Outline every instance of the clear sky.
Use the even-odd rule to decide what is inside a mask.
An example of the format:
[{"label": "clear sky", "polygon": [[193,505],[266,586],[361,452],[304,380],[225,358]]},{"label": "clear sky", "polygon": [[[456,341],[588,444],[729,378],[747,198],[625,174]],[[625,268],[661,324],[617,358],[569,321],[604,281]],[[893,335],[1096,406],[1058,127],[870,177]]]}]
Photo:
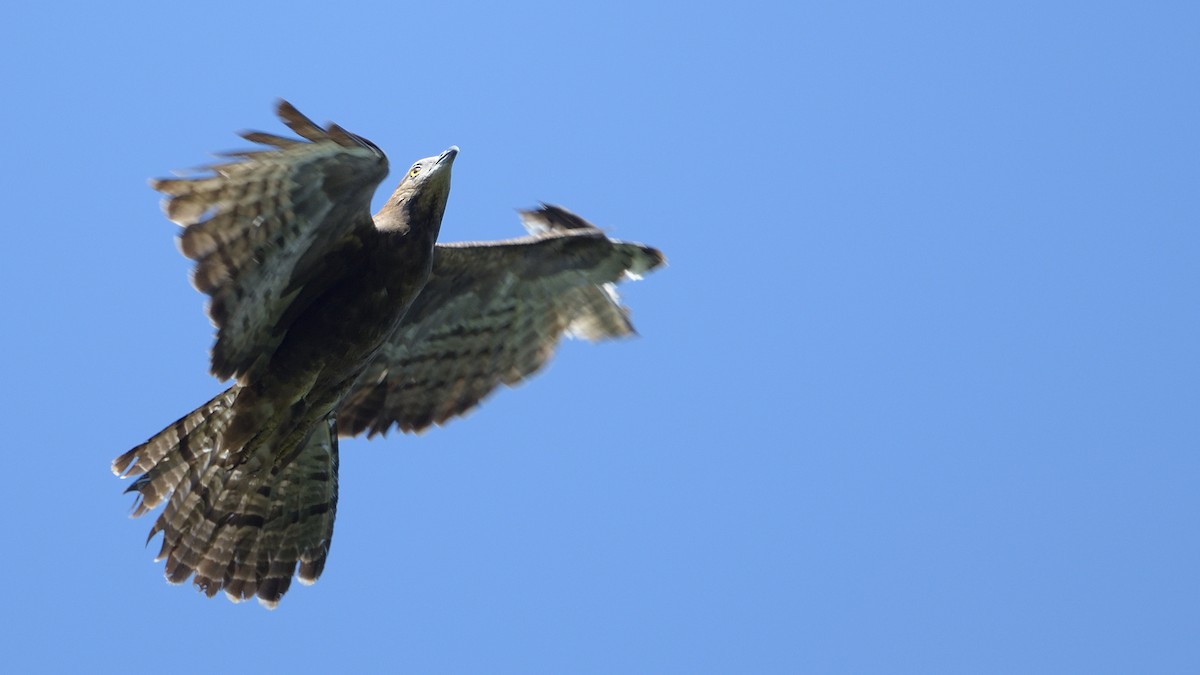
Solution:
[{"label": "clear sky", "polygon": [[[8,672],[108,672],[721,673],[1200,673],[1200,207],[1200,11],[1195,3],[1018,2],[618,3],[163,3],[134,10],[100,4],[11,3],[0,15],[5,252],[0,270],[7,462],[0,645]],[[565,205],[619,236],[660,246],[671,266],[624,290],[641,337],[604,345],[568,342],[538,379],[498,394],[468,418],[421,436],[343,442],[337,528],[327,571],[315,587],[294,587],[275,613],[167,585],[143,540],[152,519],[133,520],[109,461],[208,398],[223,386],[206,374],[210,324],[146,178],[206,162],[209,152],[243,147],[236,129],[282,130],[270,107],[282,95],[319,121],[332,119],[386,149],[395,169],[454,144],[460,146],[443,240],[504,238],[522,233],[513,209],[547,201]]]}]

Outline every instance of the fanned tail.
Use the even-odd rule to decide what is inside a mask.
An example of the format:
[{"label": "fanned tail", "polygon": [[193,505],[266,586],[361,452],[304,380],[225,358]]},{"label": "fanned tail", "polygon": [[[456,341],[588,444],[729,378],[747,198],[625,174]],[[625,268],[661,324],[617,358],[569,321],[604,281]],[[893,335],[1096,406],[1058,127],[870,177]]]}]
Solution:
[{"label": "fanned tail", "polygon": [[[164,572],[169,583],[182,583],[194,574],[194,585],[210,597],[223,589],[234,602],[257,596],[261,604],[275,608],[297,571],[302,583],[313,583],[322,573],[329,548],[337,499],[337,436],[332,417],[317,425],[292,452],[268,455],[285,459],[257,469],[246,460],[250,448],[225,447],[222,441],[231,419],[239,388],[235,385],[113,461],[112,470],[121,477],[136,477],[126,492],[138,492],[132,515],[137,518],[166,502],[146,541],[161,531],[164,537],[156,561],[166,560]],[[263,433],[250,440],[250,445],[268,443],[275,435]]]}]

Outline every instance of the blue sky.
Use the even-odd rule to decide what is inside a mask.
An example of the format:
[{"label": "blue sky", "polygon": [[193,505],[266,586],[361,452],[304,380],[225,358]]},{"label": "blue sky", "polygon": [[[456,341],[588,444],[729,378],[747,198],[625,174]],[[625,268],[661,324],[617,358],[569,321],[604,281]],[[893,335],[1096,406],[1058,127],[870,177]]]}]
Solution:
[{"label": "blue sky", "polygon": [[[239,669],[446,673],[1116,673],[1200,671],[1200,388],[1200,208],[1199,10],[1191,3],[696,3],[577,7],[553,3],[205,3],[132,10],[91,5],[6,8],[0,24],[6,222],[3,409],[9,422],[3,649],[12,672],[208,672],[234,662]],[[661,247],[671,267],[623,290],[642,336],[614,344],[565,343],[547,373],[425,436],[343,442],[337,529],[327,571],[315,587],[295,587],[275,613],[167,586],[143,541],[150,519],[134,521],[108,462],[220,390],[206,370],[211,330],[146,178],[206,162],[209,152],[241,147],[236,129],[280,130],[270,106],[277,96],[375,141],[397,166],[459,144],[443,240],[506,238],[522,232],[513,210],[543,200],[565,205],[620,236]]]}]

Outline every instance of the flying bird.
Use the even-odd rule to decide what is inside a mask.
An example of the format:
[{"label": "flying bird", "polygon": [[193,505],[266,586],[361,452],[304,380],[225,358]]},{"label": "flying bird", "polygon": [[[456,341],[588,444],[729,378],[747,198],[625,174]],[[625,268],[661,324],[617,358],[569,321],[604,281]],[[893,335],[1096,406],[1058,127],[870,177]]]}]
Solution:
[{"label": "flying bird", "polygon": [[437,244],[457,148],[414,162],[379,212],[370,214],[371,196],[388,172],[387,158],[375,144],[332,123],[323,128],[281,100],[276,114],[300,139],[259,132],[243,132],[244,139],[266,147],[227,154],[200,174],[151,182],[163,194],[166,216],[181,227],[179,250],[195,262],[191,282],[209,297],[208,314],[216,328],[210,370],[219,380],[234,380],[226,390],[113,461],[114,474],[134,478],[127,491],[136,493],[135,518],[164,505],[146,542],[161,532],[165,577],[174,584],[188,580],[210,597],[222,590],[235,602],[253,597],[274,608],[295,578],[310,585],[322,574],[329,551],[337,503],[338,437],[384,434],[394,427],[410,433],[439,425],[473,408],[502,384],[513,385],[544,367],[563,334],[593,341],[633,334],[633,327],[614,289],[619,280],[637,277],[665,263],[662,253],[648,246],[614,240],[581,217],[551,204],[519,213],[530,235],[502,241]]}]

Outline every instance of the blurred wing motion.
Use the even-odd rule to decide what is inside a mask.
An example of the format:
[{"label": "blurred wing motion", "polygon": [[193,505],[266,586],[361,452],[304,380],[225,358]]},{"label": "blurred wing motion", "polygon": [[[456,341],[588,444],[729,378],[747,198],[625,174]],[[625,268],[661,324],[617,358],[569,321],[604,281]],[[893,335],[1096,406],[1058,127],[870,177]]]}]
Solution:
[{"label": "blurred wing motion", "polygon": [[266,362],[286,331],[288,319],[303,311],[306,302],[323,290],[319,273],[326,258],[346,248],[353,249],[374,227],[370,211],[371,196],[389,170],[384,154],[370,142],[333,124],[323,130],[285,101],[278,102],[277,114],[304,141],[261,132],[243,132],[243,138],[271,148],[224,154],[230,161],[203,167],[216,175],[154,180],[151,186],[167,195],[163,207],[169,219],[185,228],[178,241],[183,254],[197,262],[191,277],[196,288],[211,297],[208,313],[218,330],[212,353],[211,372],[220,379],[253,379],[252,371]]},{"label": "blurred wing motion", "polygon": [[595,341],[632,334],[633,328],[615,290],[615,283],[625,277],[635,278],[665,262],[659,250],[638,244],[614,241],[582,218],[560,207],[544,205],[539,209],[520,213],[531,236],[499,242],[449,244],[436,246],[432,276],[399,328],[361,376],[338,410],[338,427],[342,436],[385,434],[393,424],[405,431],[419,431],[471,410],[501,384],[512,385],[535,373],[548,361],[563,334]]}]

